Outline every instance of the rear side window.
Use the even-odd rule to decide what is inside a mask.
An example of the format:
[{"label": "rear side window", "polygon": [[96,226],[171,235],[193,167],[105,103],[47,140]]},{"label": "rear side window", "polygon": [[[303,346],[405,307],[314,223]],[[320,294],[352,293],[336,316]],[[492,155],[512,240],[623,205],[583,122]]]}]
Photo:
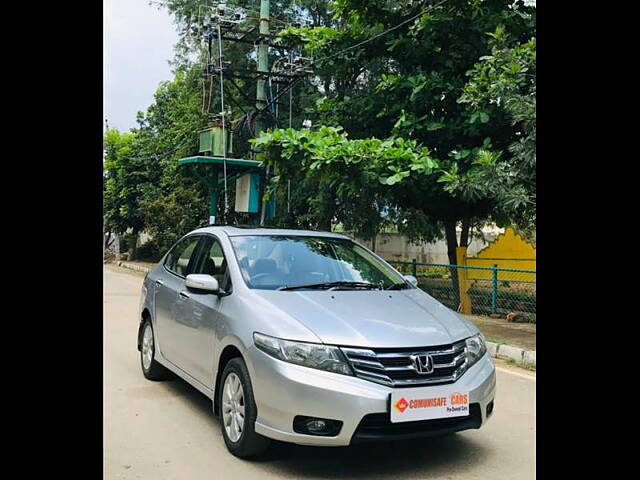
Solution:
[{"label": "rear side window", "polygon": [[180,276],[185,277],[191,273],[194,256],[200,237],[188,237],[177,244],[171,251],[167,257],[164,264],[168,270]]}]

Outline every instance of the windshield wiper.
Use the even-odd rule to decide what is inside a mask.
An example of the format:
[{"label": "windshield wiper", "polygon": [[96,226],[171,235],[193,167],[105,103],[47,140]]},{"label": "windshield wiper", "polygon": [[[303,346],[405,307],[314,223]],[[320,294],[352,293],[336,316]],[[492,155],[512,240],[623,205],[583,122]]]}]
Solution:
[{"label": "windshield wiper", "polygon": [[399,290],[411,288],[405,283],[396,283],[398,284],[393,284],[386,288],[385,290]]},{"label": "windshield wiper", "polygon": [[285,292],[285,290],[308,289],[324,289],[322,288],[331,289],[341,287],[359,288],[370,289],[382,289],[379,285],[374,284],[365,282],[343,281],[337,281],[333,282],[327,282],[311,284],[307,284],[294,286],[284,286],[277,289]]}]

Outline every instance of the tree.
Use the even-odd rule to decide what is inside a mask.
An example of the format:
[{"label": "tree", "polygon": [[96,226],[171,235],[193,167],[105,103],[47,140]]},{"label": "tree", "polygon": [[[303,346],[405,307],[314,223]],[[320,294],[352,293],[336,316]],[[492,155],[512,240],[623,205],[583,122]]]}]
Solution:
[{"label": "tree", "polygon": [[[484,221],[500,210],[498,204],[504,199],[488,187],[471,197],[448,181],[454,176],[463,176],[478,169],[479,162],[491,162],[509,171],[508,154],[499,155],[515,140],[517,132],[508,113],[500,109],[478,112],[458,100],[464,93],[467,82],[466,74],[479,60],[491,52],[491,36],[486,32],[507,31],[506,44],[515,45],[535,33],[535,9],[519,1],[499,0],[490,2],[453,0],[439,1],[392,2],[384,0],[339,0],[332,3],[334,16],[341,20],[332,26],[290,28],[280,34],[284,38],[296,36],[305,43],[308,52],[315,57],[316,74],[324,96],[317,102],[314,112],[320,123],[344,128],[352,139],[401,137],[429,147],[445,175],[416,175],[411,172],[397,181],[402,188],[389,189],[385,194],[388,210],[396,212],[398,225],[413,238],[429,239],[438,231],[433,224],[443,225],[450,263],[456,263],[456,246],[468,244],[471,225]],[[459,244],[455,229],[460,223],[462,228]]]},{"label": "tree", "polygon": [[[350,140],[340,127],[322,127],[315,131],[310,130],[278,129],[263,134],[252,142],[253,146],[261,152],[257,157],[267,165],[278,168],[278,175],[271,180],[277,185],[284,179],[307,185],[312,182],[317,190],[305,192],[309,202],[320,215],[319,220],[328,218],[342,223],[345,228],[368,237],[375,235],[385,223],[393,223],[394,206],[389,200],[389,187],[397,184],[412,172],[419,173],[432,172],[437,165],[426,148],[418,146],[415,141],[408,141],[401,138],[392,138],[385,141],[375,138]],[[328,192],[335,202],[321,202]]]},{"label": "tree", "polygon": [[[122,235],[131,228],[135,239],[144,226],[143,213],[140,207],[140,186],[145,181],[146,177],[143,165],[137,155],[134,143],[135,133],[122,133],[115,129],[108,129],[104,135],[104,162],[103,205],[105,221],[105,228],[109,231]],[[136,241],[131,246],[131,257],[135,259]]]},{"label": "tree", "polygon": [[497,162],[487,159],[476,162],[477,168],[464,176],[449,171],[445,178],[448,190],[457,191],[467,198],[475,198],[479,193],[489,190],[498,200],[497,205],[500,211],[494,213],[495,217],[512,219],[525,234],[535,228],[536,212],[536,38],[511,48],[507,46],[506,34],[501,28],[492,34],[493,44],[491,55],[483,56],[469,73],[469,80],[459,101],[470,105],[476,114],[492,115],[496,111],[501,111],[508,116],[515,131],[513,142],[508,146],[506,162]]},{"label": "tree", "polygon": [[201,88],[198,68],[194,66],[184,66],[177,71],[173,80],[169,82],[163,82],[156,91],[153,104],[145,112],[139,114],[136,136],[140,152],[147,157],[148,176],[145,183],[140,187],[140,203],[143,214],[145,230],[152,238],[159,251],[165,251],[185,233],[199,226],[206,217],[208,201],[208,192],[186,168],[179,166],[178,160],[197,152],[198,142],[198,131],[205,126],[206,121],[201,112]]}]

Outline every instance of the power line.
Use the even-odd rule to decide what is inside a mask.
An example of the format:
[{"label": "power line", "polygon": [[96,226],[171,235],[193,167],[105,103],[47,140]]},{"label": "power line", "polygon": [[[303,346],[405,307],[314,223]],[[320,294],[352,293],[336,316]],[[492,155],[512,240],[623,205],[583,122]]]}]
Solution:
[{"label": "power line", "polygon": [[155,154],[146,156],[138,157],[127,156],[123,158],[130,160],[144,160],[153,159],[157,160],[161,159],[166,158],[175,154],[181,149],[188,146],[187,142],[179,146],[172,151],[162,154]]},{"label": "power line", "polygon": [[446,2],[446,0],[441,0],[441,1],[431,6],[426,8],[417,14],[386,30],[377,34],[354,45],[346,48],[333,54],[311,62],[312,64],[316,64],[322,62],[365,44],[374,40],[414,20],[420,16],[425,14]]},{"label": "power line", "polygon": [[[356,44],[330,55],[317,60],[313,60],[308,64],[311,66],[335,57],[347,51],[351,50],[376,39],[392,31],[393,31],[424,14],[429,12],[445,3],[448,0],[441,0],[441,1],[424,9],[417,14],[384,31],[377,34]],[[286,93],[296,85],[296,84],[303,79],[303,76],[293,80],[272,100],[265,107],[266,110],[273,102],[278,100],[282,95]]]}]

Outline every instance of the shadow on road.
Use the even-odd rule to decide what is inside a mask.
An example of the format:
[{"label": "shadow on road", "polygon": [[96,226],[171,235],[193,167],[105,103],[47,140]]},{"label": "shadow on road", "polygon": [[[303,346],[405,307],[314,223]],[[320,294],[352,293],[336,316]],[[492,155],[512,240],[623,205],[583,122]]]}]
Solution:
[{"label": "shadow on road", "polygon": [[299,477],[309,475],[318,478],[417,478],[426,478],[430,475],[460,473],[483,459],[486,453],[480,444],[457,433],[446,437],[426,439],[417,441],[371,444],[348,447],[312,447],[276,442],[259,462],[269,466],[269,470],[284,477]]},{"label": "shadow on road", "polygon": [[[318,478],[417,478],[425,478],[431,475],[436,475],[452,478],[482,462],[489,453],[480,440],[473,439],[475,430],[465,433],[459,433],[441,437],[405,442],[381,443],[348,447],[318,447],[304,446],[274,441],[268,451],[260,457],[249,462],[257,467],[262,466],[270,474],[285,478],[313,477]],[[211,428],[219,430],[220,426],[219,421],[212,412],[211,400],[183,380],[172,374],[171,378],[162,383],[174,395],[189,403],[197,413],[210,420]],[[217,444],[211,448],[224,448],[224,444]]]}]

